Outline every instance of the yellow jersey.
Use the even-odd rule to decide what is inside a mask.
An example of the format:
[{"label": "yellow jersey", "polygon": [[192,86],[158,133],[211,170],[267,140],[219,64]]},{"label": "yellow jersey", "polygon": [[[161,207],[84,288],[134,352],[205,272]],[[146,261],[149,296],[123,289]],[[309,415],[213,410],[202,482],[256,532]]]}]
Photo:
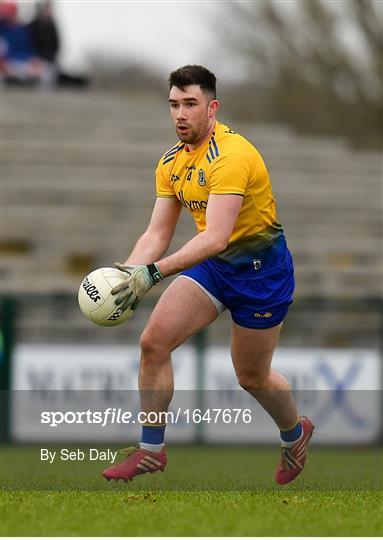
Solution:
[{"label": "yellow jersey", "polygon": [[179,142],[171,148],[161,157],[156,170],[156,191],[158,197],[176,197],[193,216],[198,232],[206,230],[206,210],[210,194],[236,194],[243,197],[243,202],[227,247],[216,258],[236,265],[254,259],[258,252],[279,243],[283,236],[283,229],[277,219],[276,206],[268,173],[262,157],[250,142],[224,124],[217,122],[210,138],[202,145],[193,151],[189,151],[186,144]]}]

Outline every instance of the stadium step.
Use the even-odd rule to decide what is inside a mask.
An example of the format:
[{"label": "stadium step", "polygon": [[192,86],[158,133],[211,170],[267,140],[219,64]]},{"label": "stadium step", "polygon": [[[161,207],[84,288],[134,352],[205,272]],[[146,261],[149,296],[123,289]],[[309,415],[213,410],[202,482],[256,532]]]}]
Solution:
[{"label": "stadium step", "polygon": [[[117,94],[60,92],[49,94],[13,90],[3,92],[2,115],[3,145],[2,149],[3,217],[1,270],[4,290],[18,295],[28,292],[47,294],[58,291],[75,298],[81,273],[86,267],[105,266],[127,253],[148,222],[155,195],[154,170],[162,153],[176,142],[168,114],[168,106],[157,96],[140,96]],[[339,138],[300,136],[284,126],[227,122],[251,140],[260,151],[268,166],[278,204],[279,212],[296,264],[298,298],[317,295],[361,298],[374,294],[381,296],[381,276],[382,256],[379,250],[382,226],[381,197],[382,189],[381,158],[378,152],[357,152]],[[71,324],[72,313],[66,312],[61,327],[53,329],[62,340],[88,332],[95,334],[97,329],[87,330],[78,313]],[[173,243],[174,250],[192,236],[195,230],[190,217],[184,212]],[[21,324],[26,336],[38,336],[40,318],[24,315]],[[49,317],[40,333],[49,338]],[[218,325],[217,339],[226,333]]]}]

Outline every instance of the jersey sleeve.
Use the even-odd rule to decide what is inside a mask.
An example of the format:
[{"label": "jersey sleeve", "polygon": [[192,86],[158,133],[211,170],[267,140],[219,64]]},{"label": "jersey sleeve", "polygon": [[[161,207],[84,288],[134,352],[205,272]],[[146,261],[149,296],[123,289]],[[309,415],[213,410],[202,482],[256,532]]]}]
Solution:
[{"label": "jersey sleeve", "polygon": [[233,194],[244,195],[251,173],[251,168],[249,163],[245,156],[237,154],[226,154],[215,161],[210,174],[210,194]]},{"label": "jersey sleeve", "polygon": [[161,159],[155,172],[156,189],[156,193],[157,197],[167,198],[170,197],[175,197],[174,191],[168,177],[165,173],[165,168],[163,164]]}]

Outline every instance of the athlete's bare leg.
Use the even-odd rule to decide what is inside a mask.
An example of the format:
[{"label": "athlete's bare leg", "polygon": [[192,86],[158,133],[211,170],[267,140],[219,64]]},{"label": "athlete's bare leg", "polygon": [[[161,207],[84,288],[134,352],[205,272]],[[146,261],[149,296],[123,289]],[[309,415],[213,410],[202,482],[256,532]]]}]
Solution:
[{"label": "athlete's bare leg", "polygon": [[166,411],[172,398],[174,389],[171,359],[171,352],[191,336],[208,325],[218,317],[217,309],[205,292],[194,282],[181,276],[170,284],[159,300],[141,337],[141,357],[139,383],[142,410],[147,413],[151,411],[159,412]]},{"label": "athlete's bare leg", "polygon": [[260,404],[270,415],[274,420],[279,428],[283,430],[288,430],[295,426],[298,419],[298,415],[289,384],[285,377],[271,367],[271,362],[274,350],[277,344],[282,324],[268,329],[253,329],[245,328],[233,323],[232,332],[232,360],[240,385],[258,400]]}]

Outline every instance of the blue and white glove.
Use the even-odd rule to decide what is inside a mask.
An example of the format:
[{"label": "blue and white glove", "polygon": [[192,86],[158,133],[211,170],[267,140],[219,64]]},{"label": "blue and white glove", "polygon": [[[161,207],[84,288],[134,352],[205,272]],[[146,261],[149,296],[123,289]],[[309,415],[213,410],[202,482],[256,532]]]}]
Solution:
[{"label": "blue and white glove", "polygon": [[124,265],[120,263],[115,263],[114,266],[119,270],[127,274],[127,278],[112,289],[111,293],[114,295],[118,295],[115,301],[115,305],[120,305],[124,312],[127,308],[136,309],[143,297],[152,287],[154,285],[163,279],[163,276],[155,263],[148,265]]}]

